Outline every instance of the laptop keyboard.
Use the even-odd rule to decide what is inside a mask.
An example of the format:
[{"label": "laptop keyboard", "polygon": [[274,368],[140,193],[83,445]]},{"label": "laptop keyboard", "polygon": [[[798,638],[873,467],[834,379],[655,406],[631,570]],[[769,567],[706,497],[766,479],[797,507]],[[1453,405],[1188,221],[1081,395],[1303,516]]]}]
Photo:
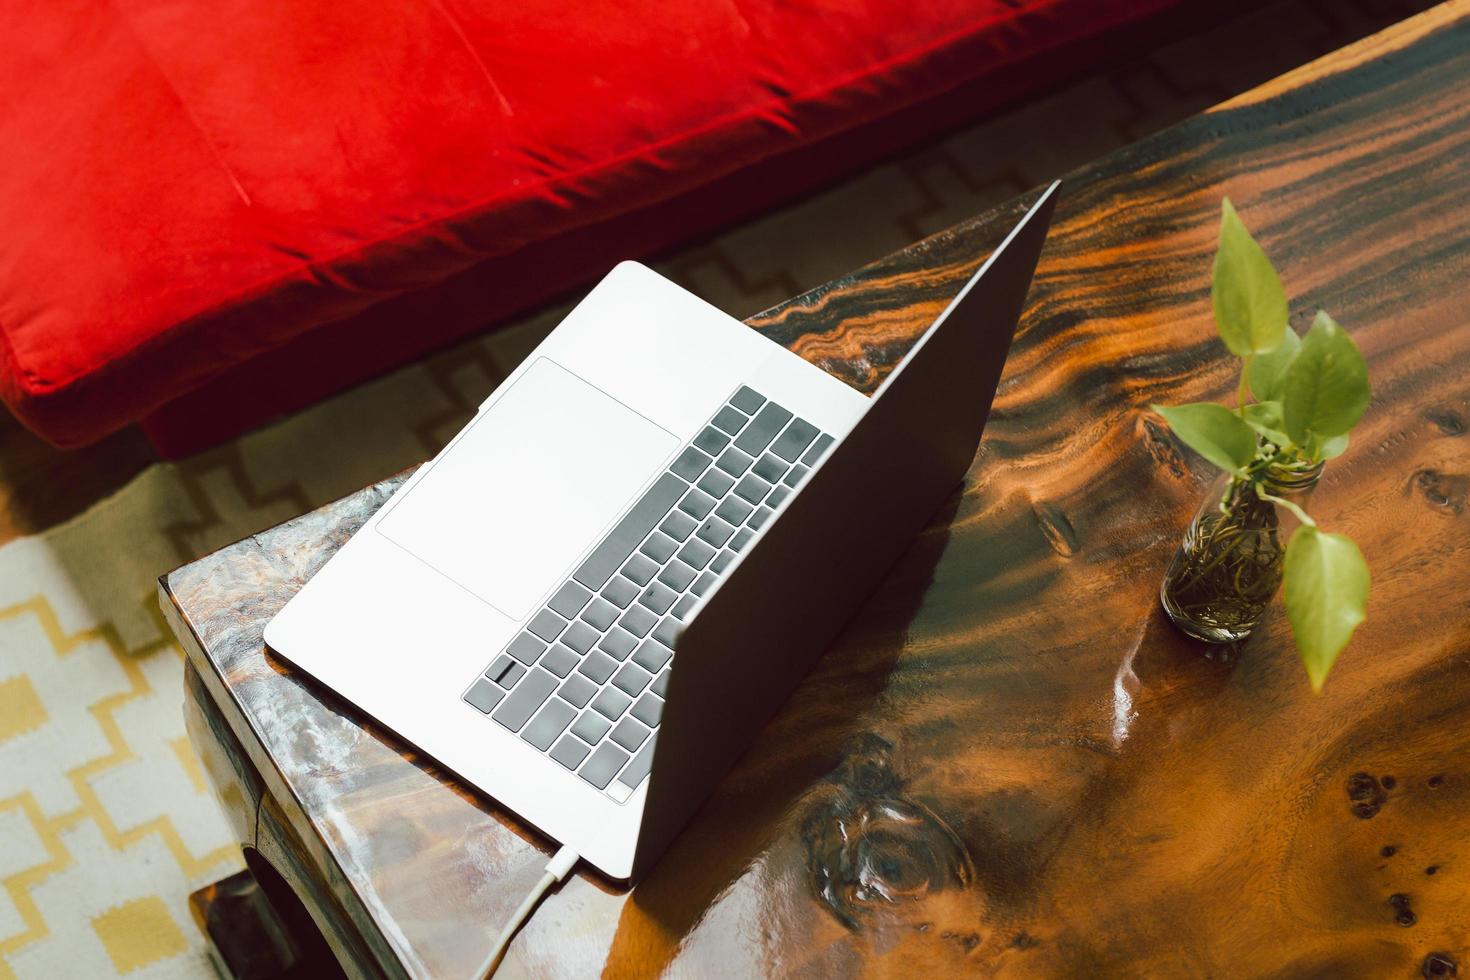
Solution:
[{"label": "laptop keyboard", "polygon": [[624,802],[649,772],[677,636],[697,600],[708,591],[782,501],[794,491],[833,438],[747,386],[741,386],[499,654],[463,696],[466,702],[614,799]]}]

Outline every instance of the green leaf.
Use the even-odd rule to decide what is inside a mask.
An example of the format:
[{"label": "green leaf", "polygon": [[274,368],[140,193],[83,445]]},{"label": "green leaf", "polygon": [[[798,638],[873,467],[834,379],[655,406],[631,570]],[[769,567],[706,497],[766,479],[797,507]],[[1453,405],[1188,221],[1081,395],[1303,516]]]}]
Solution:
[{"label": "green leaf", "polygon": [[1324,312],[1320,311],[1302,343],[1301,349],[1287,370],[1282,399],[1286,431],[1297,445],[1307,447],[1314,436],[1320,441],[1347,433],[1360,418],[1368,405],[1370,394],[1366,363],[1350,336]]},{"label": "green leaf", "polygon": [[1212,301],[1217,328],[1229,350],[1237,356],[1266,353],[1280,346],[1287,328],[1287,302],[1282,284],[1269,259],[1244,226],[1229,199],[1222,200],[1222,215],[1218,248],[1213,270]]},{"label": "green leaf", "polygon": [[1290,445],[1291,441],[1285,432],[1282,417],[1282,407],[1279,401],[1264,401],[1248,404],[1244,408],[1245,421],[1255,431],[1273,443],[1282,447]]},{"label": "green leaf", "polygon": [[1254,356],[1249,362],[1248,377],[1251,392],[1258,401],[1280,400],[1283,391],[1286,372],[1301,347],[1301,339],[1297,333],[1288,327],[1283,333],[1283,341],[1275,350]]},{"label": "green leaf", "polygon": [[1300,657],[1306,669],[1314,691],[1320,691],[1329,671],[1356,628],[1365,619],[1365,606],[1370,584],[1368,567],[1355,543],[1345,535],[1324,533],[1311,526],[1301,526],[1291,535],[1285,558],[1285,604]]},{"label": "green leaf", "polygon": [[1211,463],[1232,472],[1239,473],[1255,456],[1257,445],[1254,431],[1238,415],[1221,405],[1214,403],[1196,403],[1172,407],[1153,405],[1154,410],[1162,415],[1179,438]]},{"label": "green leaf", "polygon": [[1314,458],[1325,460],[1335,458],[1343,453],[1348,447],[1349,438],[1346,433],[1338,436],[1331,437],[1322,442],[1320,446],[1314,454]]}]

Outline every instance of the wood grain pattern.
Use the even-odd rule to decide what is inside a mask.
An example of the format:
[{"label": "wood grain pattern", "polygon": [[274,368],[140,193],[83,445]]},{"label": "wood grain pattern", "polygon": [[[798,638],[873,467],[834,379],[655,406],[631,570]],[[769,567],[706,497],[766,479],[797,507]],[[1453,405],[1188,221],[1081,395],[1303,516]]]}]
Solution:
[{"label": "wood grain pattern", "polygon": [[[580,874],[542,908],[512,949],[512,966],[538,976],[921,974],[1250,976],[1447,975],[1470,966],[1470,434],[1470,6],[1454,2],[1071,175],[976,463],[967,479],[646,882],[629,894]],[[194,695],[230,729],[263,786],[262,815],[298,840],[299,887],[361,941],[333,940],[354,975],[461,976],[474,968],[498,925],[539,875],[549,844],[264,653],[263,623],[392,491],[390,481],[167,575],[161,597],[201,679]],[[1145,409],[1149,402],[1224,398],[1235,377],[1211,324],[1207,279],[1221,194],[1228,194],[1283,273],[1299,328],[1322,306],[1351,331],[1369,359],[1376,394],[1347,454],[1330,465],[1313,501],[1318,520],[1359,540],[1375,576],[1368,618],[1319,697],[1312,696],[1278,607],[1246,646],[1213,655],[1172,630],[1156,606],[1159,578],[1210,474]],[[751,325],[860,389],[870,391],[1024,209],[1023,199],[757,317]]]}]

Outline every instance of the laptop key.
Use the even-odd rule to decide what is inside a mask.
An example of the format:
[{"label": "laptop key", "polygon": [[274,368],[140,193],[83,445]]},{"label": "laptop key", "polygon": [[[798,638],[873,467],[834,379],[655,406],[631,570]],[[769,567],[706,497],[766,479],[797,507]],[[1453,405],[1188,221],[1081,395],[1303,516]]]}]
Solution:
[{"label": "laptop key", "polygon": [[569,770],[575,770],[591,751],[589,747],[570,735],[564,735],[550,753],[552,758]]},{"label": "laptop key", "polygon": [[589,589],[600,590],[638,545],[663,518],[686,489],[687,484],[673,473],[665,472],[616,525],[578,569],[573,578]]},{"label": "laptop key", "polygon": [[595,711],[590,710],[583,713],[572,726],[571,732],[589,745],[594,745],[611,729],[611,723]]},{"label": "laptop key", "polygon": [[768,506],[774,508],[780,505],[791,493],[790,488],[783,486],[777,486],[768,497],[766,502]]},{"label": "laptop key", "polygon": [[735,527],[716,515],[708,519],[700,529],[697,535],[698,539],[715,548],[721,547],[735,533]]},{"label": "laptop key", "polygon": [[716,582],[717,578],[713,573],[706,571],[693,584],[690,591],[697,596],[702,597]]},{"label": "laptop key", "polygon": [[705,427],[694,439],[692,445],[712,457],[717,455],[724,450],[729,443],[729,437],[715,427]]},{"label": "laptop key", "polygon": [[579,708],[585,707],[597,691],[599,687],[581,673],[573,673],[562,684],[557,693],[559,697]]},{"label": "laptop key", "polygon": [[670,563],[659,576],[659,581],[675,591],[680,592],[684,591],[694,579],[697,571],[681,561],[676,560]]},{"label": "laptop key", "polygon": [[748,522],[749,529],[759,530],[767,521],[773,512],[771,508],[767,506],[762,506],[752,515]]},{"label": "laptop key", "polygon": [[732,539],[730,543],[730,548],[737,552],[741,551],[749,542],[755,533],[749,528],[741,528]]},{"label": "laptop key", "polygon": [[567,625],[567,621],[549,609],[542,609],[532,618],[527,627],[531,633],[549,642],[555,639]]},{"label": "laptop key", "polygon": [[779,482],[787,472],[788,466],[771,453],[767,453],[759,459],[751,471],[756,475],[772,484]]},{"label": "laptop key", "polygon": [[659,723],[664,702],[658,697],[652,693],[645,693],[634,705],[629,714],[651,728],[656,727]]},{"label": "laptop key", "polygon": [[482,678],[477,680],[464,696],[464,700],[481,712],[486,714],[490,713],[505,696],[505,692],[496,687],[487,680]]},{"label": "laptop key", "polygon": [[507,646],[506,651],[524,664],[531,666],[546,648],[546,644],[530,634],[522,632]]},{"label": "laptop key", "polygon": [[753,457],[732,446],[724,452],[716,462],[718,468],[732,477],[740,477],[753,462]]},{"label": "laptop key", "polygon": [[802,457],[802,463],[808,466],[813,465],[822,454],[835,440],[833,436],[824,433],[820,435]]},{"label": "laptop key", "polygon": [[619,627],[640,638],[645,637],[656,623],[659,617],[642,605],[636,605],[628,609],[619,621]]},{"label": "laptop key", "polygon": [[604,652],[620,661],[625,659],[637,645],[638,639],[620,627],[615,627],[606,635],[598,645],[598,649]]},{"label": "laptop key", "polygon": [[666,668],[654,681],[649,690],[660,697],[664,699],[667,695],[667,691],[670,671]]},{"label": "laptop key", "polygon": [[518,685],[490,717],[513,732],[521,729],[535,712],[557,687],[558,681],[552,674],[540,669],[533,669]]},{"label": "laptop key", "polygon": [[517,682],[527,669],[521,663],[506,654],[502,653],[485,673],[486,677],[508,690]]},{"label": "laptop key", "polygon": [[715,511],[715,516],[737,527],[742,524],[754,509],[752,505],[737,497],[731,496],[724,499]]},{"label": "laptop key", "polygon": [[614,623],[619,613],[617,606],[599,597],[593,599],[581,615],[581,619],[600,632],[605,630]]},{"label": "laptop key", "polygon": [[747,420],[747,416],[731,406],[727,405],[720,409],[713,418],[711,424],[729,436],[735,436],[744,425]]},{"label": "laptop key", "polygon": [[582,609],[590,598],[592,594],[590,590],[574,581],[568,581],[559,589],[548,603],[548,607],[563,617],[569,620],[574,618]]},{"label": "laptop key", "polygon": [[601,591],[601,597],[619,608],[626,608],[638,595],[640,591],[639,585],[620,574],[615,576]]},{"label": "laptop key", "polygon": [[698,522],[681,511],[672,511],[660,526],[660,530],[676,541],[683,542],[698,525]]},{"label": "laptop key", "polygon": [[753,505],[758,504],[771,489],[770,483],[753,474],[747,474],[734,488],[734,495]]},{"label": "laptop key", "polygon": [[660,531],[655,531],[643,544],[639,551],[661,565],[677,550],[678,545],[674,540]]},{"label": "laptop key", "polygon": [[734,558],[735,556],[733,552],[727,549],[721,552],[710,565],[710,570],[717,575],[722,573]]},{"label": "laptop key", "polygon": [[796,418],[784,429],[771,447],[771,451],[789,463],[795,462],[812,441],[818,434],[817,428],[803,419]]},{"label": "laptop key", "polygon": [[521,738],[543,751],[547,750],[562,733],[577,714],[577,710],[558,698],[554,698],[549,700],[541,710],[521,734]]},{"label": "laptop key", "polygon": [[768,402],[750,422],[734,443],[734,447],[753,456],[762,453],[792,417],[792,413],[778,405]]},{"label": "laptop key", "polygon": [[630,752],[635,751],[649,735],[649,730],[631,717],[626,717],[613,728],[611,735],[611,740]]},{"label": "laptop key", "polygon": [[677,649],[675,645],[679,634],[683,627],[679,620],[672,617],[665,617],[653,631],[652,636],[671,650]]},{"label": "laptop key", "polygon": [[798,464],[790,470],[782,481],[785,486],[790,487],[796,487],[809,470],[806,465]]},{"label": "laptop key", "polygon": [[629,754],[617,746],[610,743],[604,743],[595,751],[590,759],[584,764],[579,773],[582,778],[600,790],[605,789],[607,785],[629,759]]},{"label": "laptop key", "polygon": [[679,509],[696,520],[702,520],[714,509],[716,502],[715,498],[694,487],[685,495],[678,505]]},{"label": "laptop key", "polygon": [[596,642],[600,635],[600,631],[580,620],[571,624],[560,641],[580,655],[585,655]]},{"label": "laptop key", "polygon": [[613,678],[613,685],[631,698],[639,695],[653,678],[651,674],[633,663],[626,663]]},{"label": "laptop key", "polygon": [[632,662],[643,668],[651,674],[656,674],[672,657],[672,652],[661,643],[650,638],[642,643],[633,656]]},{"label": "laptop key", "polygon": [[595,683],[600,685],[606,682],[618,666],[618,662],[600,651],[594,651],[586,657],[578,668],[578,672],[584,675]]},{"label": "laptop key", "polygon": [[577,654],[561,643],[556,643],[539,660],[539,665],[555,674],[561,678],[565,678],[578,664],[580,659]]},{"label": "laptop key", "polygon": [[746,415],[753,415],[765,402],[766,398],[747,386],[742,385],[730,399],[730,403]]},{"label": "laptop key", "polygon": [[694,596],[690,594],[686,594],[679,599],[672,609],[672,615],[676,617],[680,620],[686,620],[697,601],[698,597]]},{"label": "laptop key", "polygon": [[618,782],[631,788],[636,788],[649,773],[657,739],[656,735],[647,741],[643,747],[618,777]]},{"label": "laptop key", "polygon": [[654,612],[660,615],[666,612],[678,596],[677,592],[660,582],[653,582],[639,599],[639,603]]},{"label": "laptop key", "polygon": [[610,721],[616,721],[632,703],[632,699],[616,688],[610,687],[603,689],[593,701],[592,708]]},{"label": "laptop key", "polygon": [[658,571],[659,565],[641,553],[633,555],[623,567],[621,574],[640,587],[647,585]]},{"label": "laptop key", "polygon": [[714,556],[716,552],[714,548],[697,538],[687,542],[678,554],[678,559],[696,569],[703,569]]},{"label": "laptop key", "polygon": [[685,449],[670,467],[675,474],[687,481],[691,482],[695,479],[707,468],[712,458],[692,446]]},{"label": "laptop key", "polygon": [[723,497],[733,484],[735,478],[716,468],[708,471],[699,481],[697,485],[699,489],[717,499]]}]

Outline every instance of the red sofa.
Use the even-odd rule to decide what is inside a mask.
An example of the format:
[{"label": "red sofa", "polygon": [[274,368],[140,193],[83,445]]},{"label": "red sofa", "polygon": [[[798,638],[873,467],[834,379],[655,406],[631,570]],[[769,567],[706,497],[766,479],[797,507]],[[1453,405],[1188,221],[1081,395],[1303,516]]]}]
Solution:
[{"label": "red sofa", "polygon": [[200,448],[424,353],[602,272],[619,258],[663,248],[778,201],[1093,64],[1179,0],[931,0],[927,3],[628,0],[614,5],[532,0],[291,0],[17,0],[0,11],[0,397],[26,425],[58,446],[79,446],[136,420],[169,455]]}]

